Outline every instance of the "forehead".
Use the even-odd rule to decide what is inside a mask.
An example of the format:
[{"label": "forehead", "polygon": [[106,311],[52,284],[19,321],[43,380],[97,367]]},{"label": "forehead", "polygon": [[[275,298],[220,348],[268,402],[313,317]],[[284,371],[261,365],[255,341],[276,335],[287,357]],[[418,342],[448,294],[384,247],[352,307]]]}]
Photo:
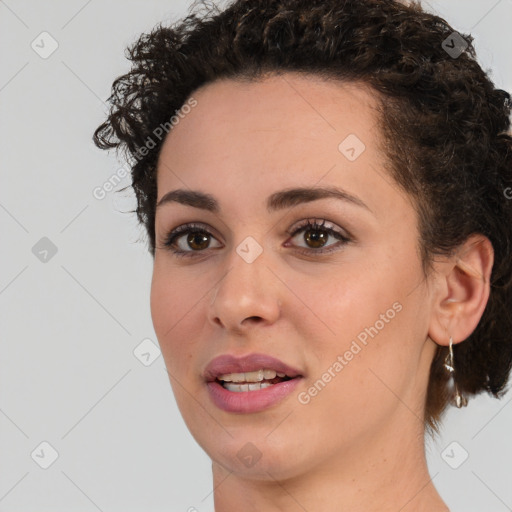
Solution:
[{"label": "forehead", "polygon": [[376,96],[366,84],[335,81],[326,81],[316,76],[289,73],[278,76],[273,75],[258,81],[244,81],[225,79],[208,84],[192,94],[198,105],[184,116],[165,139],[160,155],[160,161],[172,161],[177,165],[191,168],[207,157],[210,161],[229,160],[239,166],[244,160],[248,167],[260,165],[262,159],[266,159],[267,167],[277,160],[280,167],[284,159],[301,161],[304,157],[326,153],[334,160],[340,155],[339,145],[350,135],[357,137],[370,150],[374,147],[379,134],[376,125]]},{"label": "forehead", "polygon": [[198,103],[172,130],[163,144],[158,164],[158,200],[170,189],[185,188],[201,189],[219,196],[230,192],[230,203],[239,202],[239,207],[248,206],[251,196],[266,197],[276,190],[294,186],[335,185],[350,189],[355,195],[364,191],[371,201],[371,196],[382,193],[378,185],[369,190],[369,186],[376,179],[375,172],[383,168],[383,155],[380,149],[376,93],[366,84],[321,79],[315,76],[290,73],[254,81],[220,80],[202,87],[191,95]]},{"label": "forehead", "polygon": [[[189,122],[183,123],[197,130],[203,126],[206,132],[210,130],[212,124],[216,124],[219,129],[230,129],[226,124],[266,129],[285,127],[292,134],[306,134],[311,130],[341,133],[348,129],[363,131],[375,122],[377,99],[376,91],[365,83],[345,82],[338,80],[325,80],[318,76],[298,73],[286,73],[281,75],[271,75],[257,80],[223,79],[204,85],[192,95],[199,104],[189,116]],[[199,120],[198,109],[202,113]],[[300,119],[302,124],[294,123]]]}]

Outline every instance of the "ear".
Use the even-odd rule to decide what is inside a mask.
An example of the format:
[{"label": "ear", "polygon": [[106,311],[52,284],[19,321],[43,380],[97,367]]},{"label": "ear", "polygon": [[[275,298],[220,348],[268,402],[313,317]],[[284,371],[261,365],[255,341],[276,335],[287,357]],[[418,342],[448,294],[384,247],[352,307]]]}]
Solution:
[{"label": "ear", "polygon": [[468,238],[455,254],[442,263],[436,276],[436,287],[433,295],[432,314],[429,329],[429,337],[440,345],[448,345],[450,336],[453,338],[453,343],[461,342],[468,338],[477,326],[484,312],[490,293],[490,278],[494,261],[494,251],[491,243],[488,238],[477,233]]}]

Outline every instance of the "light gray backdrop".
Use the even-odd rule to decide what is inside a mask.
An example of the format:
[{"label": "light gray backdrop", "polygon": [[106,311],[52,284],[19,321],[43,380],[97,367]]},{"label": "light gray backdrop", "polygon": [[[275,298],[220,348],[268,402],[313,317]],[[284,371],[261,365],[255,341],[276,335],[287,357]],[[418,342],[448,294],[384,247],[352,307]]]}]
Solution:
[{"label": "light gray backdrop", "polygon": [[[103,185],[121,166],[114,156],[96,149],[90,140],[94,129],[104,118],[112,79],[129,69],[123,49],[159,21],[174,21],[186,13],[190,0],[88,0],[40,2],[33,0],[0,0],[0,213],[2,260],[0,271],[0,512],[93,511],[116,512],[213,511],[210,461],[188,432],[177,409],[152,326],[149,303],[152,263],[134,215],[124,213],[136,205],[130,193],[108,193],[104,199],[95,199],[92,190]],[[454,512],[503,512],[512,510],[512,392],[499,401],[482,395],[465,410],[452,409],[447,415],[441,440],[427,445],[429,467],[437,488]],[[512,0],[432,0],[423,4],[447,18],[458,30],[474,34],[481,62],[501,88],[512,90],[511,54]],[[117,189],[130,182],[124,177]]]}]

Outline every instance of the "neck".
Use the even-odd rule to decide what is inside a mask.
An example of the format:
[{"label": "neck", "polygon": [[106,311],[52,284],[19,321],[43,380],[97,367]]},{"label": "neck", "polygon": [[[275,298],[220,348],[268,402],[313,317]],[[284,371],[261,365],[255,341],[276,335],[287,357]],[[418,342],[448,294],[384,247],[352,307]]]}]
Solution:
[{"label": "neck", "polygon": [[214,462],[212,466],[213,472],[215,512],[300,512],[318,510],[325,512],[430,512],[449,512],[436,489],[428,471],[425,454],[423,429],[418,427],[417,431],[408,435],[395,424],[376,438],[360,439],[356,445],[334,454],[319,465],[288,478],[274,478],[281,468],[276,467],[273,477],[272,464],[267,462],[266,470],[256,475],[235,473]]}]

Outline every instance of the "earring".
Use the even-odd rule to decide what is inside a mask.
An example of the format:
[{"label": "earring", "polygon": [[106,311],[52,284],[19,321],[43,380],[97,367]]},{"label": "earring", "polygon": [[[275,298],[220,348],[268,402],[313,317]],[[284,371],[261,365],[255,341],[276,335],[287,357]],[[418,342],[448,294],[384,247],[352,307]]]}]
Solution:
[{"label": "earring", "polygon": [[449,352],[445,359],[444,366],[451,376],[452,377],[455,390],[454,398],[452,398],[452,404],[456,405],[459,409],[460,408],[467,405],[467,400],[459,391],[455,379],[454,359],[452,346],[453,340],[450,335]]}]

